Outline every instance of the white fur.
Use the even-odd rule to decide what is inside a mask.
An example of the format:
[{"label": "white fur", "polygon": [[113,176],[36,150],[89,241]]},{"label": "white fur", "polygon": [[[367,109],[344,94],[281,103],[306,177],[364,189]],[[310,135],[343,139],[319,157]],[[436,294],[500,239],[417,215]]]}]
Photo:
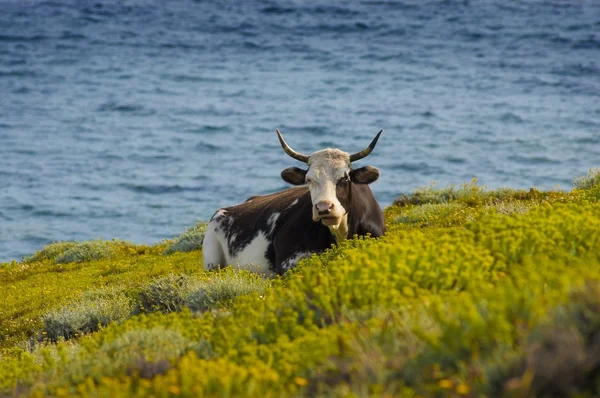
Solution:
[{"label": "white fur", "polygon": [[281,265],[282,269],[284,272],[290,269],[295,267],[298,261],[303,258],[307,257],[313,254],[312,252],[308,252],[304,251],[302,252],[298,252],[296,253],[291,257],[283,261]]},{"label": "white fur", "polygon": [[267,222],[270,229],[269,233],[272,234],[275,228],[277,219],[279,218],[280,214],[281,213],[273,213],[269,218]]},{"label": "white fur", "polygon": [[291,208],[296,205],[299,201],[298,197],[297,199],[296,199],[285,209],[287,210]]},{"label": "white fur", "polygon": [[[213,218],[208,225],[204,239],[203,246],[203,255],[204,269],[207,270],[230,265],[237,269],[245,269],[251,272],[257,273],[269,276],[276,274],[268,268],[269,261],[265,256],[269,242],[263,231],[259,231],[256,237],[245,247],[232,257],[229,252],[229,244],[227,241],[225,231],[220,223]],[[269,219],[269,226],[272,233],[276,222],[280,214],[275,212]],[[215,216],[226,216],[225,210],[219,210]],[[237,235],[233,235],[231,239],[233,241]]]}]

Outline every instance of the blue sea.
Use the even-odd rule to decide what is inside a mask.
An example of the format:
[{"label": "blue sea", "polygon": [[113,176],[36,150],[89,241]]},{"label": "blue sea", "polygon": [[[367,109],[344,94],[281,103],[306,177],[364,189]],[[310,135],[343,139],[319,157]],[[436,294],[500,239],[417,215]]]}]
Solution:
[{"label": "blue sea", "polygon": [[372,156],[358,163],[379,167],[383,175],[372,187],[381,206],[389,206],[398,195],[436,180],[439,185],[468,182],[475,176],[481,185],[571,189],[571,179],[600,164],[600,0],[358,0],[348,1],[168,0],[76,0],[70,1],[0,0],[0,261],[19,259],[53,241],[121,238],[138,243],[152,243],[175,236],[199,220],[207,220],[217,208],[237,203],[251,196],[287,188],[279,175],[283,168],[300,165],[282,152],[274,130],[279,128],[293,148],[308,153],[328,146],[352,152],[364,148],[381,128],[384,132]]}]

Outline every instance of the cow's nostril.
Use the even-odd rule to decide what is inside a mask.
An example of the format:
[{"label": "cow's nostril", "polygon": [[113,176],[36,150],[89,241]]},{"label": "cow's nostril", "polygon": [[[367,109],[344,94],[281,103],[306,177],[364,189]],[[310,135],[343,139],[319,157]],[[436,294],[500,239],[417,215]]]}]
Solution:
[{"label": "cow's nostril", "polygon": [[334,207],[333,203],[332,203],[328,201],[322,201],[316,204],[315,203],[315,208],[316,212],[320,215],[325,215],[330,214],[330,213]]}]

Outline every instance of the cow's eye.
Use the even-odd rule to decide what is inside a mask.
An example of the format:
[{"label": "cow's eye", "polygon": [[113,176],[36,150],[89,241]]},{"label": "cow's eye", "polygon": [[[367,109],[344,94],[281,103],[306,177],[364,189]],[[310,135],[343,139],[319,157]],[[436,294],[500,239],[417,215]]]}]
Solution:
[{"label": "cow's eye", "polygon": [[340,183],[346,184],[350,182],[350,177],[347,175],[346,175],[340,179],[339,182]]}]

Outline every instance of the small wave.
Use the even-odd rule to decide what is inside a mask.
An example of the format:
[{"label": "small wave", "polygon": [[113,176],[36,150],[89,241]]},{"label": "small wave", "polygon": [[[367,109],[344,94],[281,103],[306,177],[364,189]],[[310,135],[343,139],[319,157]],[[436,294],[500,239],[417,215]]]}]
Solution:
[{"label": "small wave", "polygon": [[35,42],[42,41],[48,39],[48,37],[43,35],[24,36],[20,35],[4,35],[0,34],[0,42],[4,41],[11,42]]},{"label": "small wave", "polygon": [[30,78],[39,76],[38,75],[38,73],[34,71],[28,70],[13,70],[11,71],[0,71],[0,78],[5,77],[13,78],[16,77],[25,77]]},{"label": "small wave", "polygon": [[587,37],[589,38],[578,40],[576,41],[571,44],[571,48],[576,49],[600,49],[600,38],[595,37],[593,36]]},{"label": "small wave", "polygon": [[519,116],[514,113],[510,112],[505,112],[499,116],[499,120],[502,122],[519,124],[524,122],[525,120]]},{"label": "small wave", "polygon": [[392,0],[365,0],[361,3],[370,6],[385,6],[388,8],[398,10],[417,10],[420,6],[420,2],[412,2]]},{"label": "small wave", "polygon": [[552,73],[556,75],[565,76],[577,77],[582,76],[588,76],[593,77],[600,76],[600,68],[595,64],[583,64],[579,63],[577,64],[572,64],[566,65],[560,68],[556,68],[552,70]]},{"label": "small wave", "polygon": [[534,156],[514,155],[508,156],[508,160],[515,161],[521,163],[529,164],[534,165],[539,165],[560,164],[561,162],[557,160],[549,158],[545,156]]},{"label": "small wave", "polygon": [[31,91],[28,87],[22,86],[12,91],[12,93],[17,94],[29,94]]},{"label": "small wave", "polygon": [[51,240],[44,236],[29,235],[25,235],[22,239],[34,245],[41,247],[46,245],[52,242]]},{"label": "small wave", "polygon": [[166,43],[162,43],[158,45],[159,48],[170,49],[195,50],[193,51],[204,51],[208,48],[205,45],[176,42],[168,42]]},{"label": "small wave", "polygon": [[72,215],[73,214],[66,213],[50,210],[44,209],[46,210],[37,210],[32,213],[33,216],[46,217],[55,217],[60,218],[71,217]]},{"label": "small wave", "polygon": [[335,148],[339,145],[338,144],[332,141],[326,140],[324,141],[322,141],[318,142],[318,147],[321,148]]},{"label": "small wave", "polygon": [[221,83],[222,79],[211,77],[200,76],[196,75],[180,74],[162,74],[161,78],[176,82],[200,82]]},{"label": "small wave", "polygon": [[371,28],[368,25],[362,22],[356,22],[349,24],[350,23],[334,24],[320,24],[312,28],[315,30],[321,32],[344,33],[351,33],[362,32]]},{"label": "small wave", "polygon": [[0,211],[0,219],[2,219],[6,221],[12,221],[14,220]]},{"label": "small wave", "polygon": [[195,134],[216,133],[228,133],[232,132],[232,131],[231,127],[227,126],[206,125],[198,127],[183,130],[187,133]]},{"label": "small wave", "polygon": [[195,187],[185,187],[178,185],[151,184],[147,185],[133,184],[127,183],[123,183],[118,185],[119,187],[138,193],[143,193],[155,195],[175,193],[188,192],[197,192],[204,191],[205,188],[201,186]]},{"label": "small wave", "polygon": [[261,10],[262,13],[267,14],[272,14],[279,15],[295,13],[297,11],[293,8],[289,7],[274,6],[270,6],[262,9]]},{"label": "small wave", "polygon": [[453,155],[448,155],[443,158],[443,160],[449,163],[456,164],[465,164],[466,162],[466,160],[465,159],[461,157],[457,157]]},{"label": "small wave", "polygon": [[426,163],[422,162],[401,162],[403,163],[398,163],[390,165],[388,169],[394,170],[398,170],[410,172],[418,172],[423,175],[444,174],[444,170],[440,167],[432,166]]},{"label": "small wave", "polygon": [[386,30],[380,33],[379,36],[385,37],[389,36],[396,37],[400,37],[405,36],[407,32],[406,29],[400,28],[396,28],[392,29]]},{"label": "small wave", "polygon": [[417,130],[434,130],[434,126],[430,123],[420,122],[413,126],[412,129]]},{"label": "small wave", "polygon": [[428,111],[420,112],[419,111],[418,115],[425,118],[432,118],[436,117],[436,114],[433,112],[429,110]]},{"label": "small wave", "polygon": [[13,152],[20,155],[24,155],[31,156],[36,155],[39,153],[35,150],[31,149],[15,149]]},{"label": "small wave", "polygon": [[78,41],[88,39],[85,35],[68,31],[64,31],[59,38],[59,39],[64,40],[69,40]]},{"label": "small wave", "polygon": [[211,152],[220,151],[224,149],[223,147],[209,143],[205,142],[200,142],[202,143],[198,143],[195,147],[195,150],[198,151],[203,152],[201,151]]},{"label": "small wave", "polygon": [[245,40],[242,44],[245,49],[256,50],[270,50],[275,48],[273,46],[262,43],[260,44],[253,41],[247,40]]},{"label": "small wave", "polygon": [[596,136],[590,135],[592,136],[576,138],[575,141],[576,142],[580,144],[596,144],[600,143],[600,136]]},{"label": "small wave", "polygon": [[345,8],[336,6],[320,6],[322,5],[306,10],[310,13],[317,14],[331,14],[339,16],[355,16],[360,15],[360,12],[349,8]]},{"label": "small wave", "polygon": [[308,133],[308,134],[316,136],[320,136],[324,135],[328,133],[328,128],[325,126],[308,126],[304,127],[300,128],[302,129],[297,129],[295,128],[289,129],[292,134],[295,130],[300,130],[304,133]]},{"label": "small wave", "polygon": [[32,205],[28,204],[23,204],[19,206],[18,205],[17,209],[23,211],[28,211],[26,212],[32,211],[36,208]]},{"label": "small wave", "polygon": [[518,41],[522,41],[527,42],[535,39],[540,40],[546,41],[555,44],[570,44],[570,39],[563,37],[558,34],[554,32],[529,32],[519,35],[516,39]]},{"label": "small wave", "polygon": [[113,112],[132,113],[136,113],[153,114],[155,111],[145,109],[142,105],[132,104],[120,104],[113,102],[108,102],[99,106],[97,109],[100,112]]},{"label": "small wave", "polygon": [[464,30],[459,33],[460,36],[468,41],[473,42],[479,41],[488,37],[485,33],[477,31],[465,30]]}]

